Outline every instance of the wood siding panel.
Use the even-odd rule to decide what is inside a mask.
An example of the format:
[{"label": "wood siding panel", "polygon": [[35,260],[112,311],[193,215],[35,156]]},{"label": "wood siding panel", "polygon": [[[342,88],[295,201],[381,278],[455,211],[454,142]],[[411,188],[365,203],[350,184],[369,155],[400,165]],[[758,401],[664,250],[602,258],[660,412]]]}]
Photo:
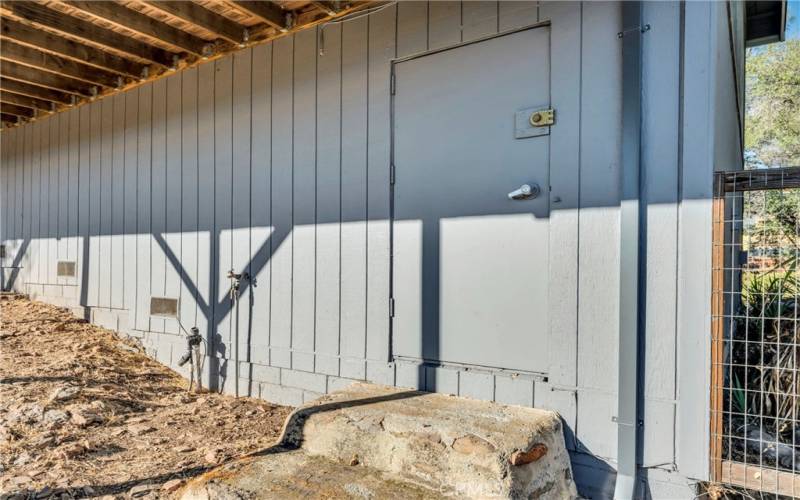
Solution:
[{"label": "wood siding panel", "polygon": [[294,46],[292,38],[288,37],[274,42],[272,58],[273,63],[272,80],[272,160],[271,211],[274,230],[271,239],[271,320],[270,324],[272,365],[289,368],[291,364],[292,292],[292,221],[293,194],[292,187],[293,135],[293,56]]},{"label": "wood siding panel", "polygon": [[[166,210],[165,233],[162,238],[166,243],[165,253],[166,253],[164,297],[181,300],[180,265],[176,266],[176,262],[181,262],[181,210],[183,153],[182,132],[182,84],[183,72],[166,78],[166,167],[165,202]],[[164,323],[165,332],[173,334],[180,333],[177,318],[165,318]]]},{"label": "wood siding panel", "polygon": [[316,177],[317,164],[316,138],[317,132],[316,112],[317,62],[318,55],[317,44],[318,36],[316,28],[298,33],[295,37],[294,58],[294,88],[293,171],[293,242],[292,330],[292,368],[307,371],[314,371],[315,301],[316,261]]},{"label": "wood siding panel", "polygon": [[366,358],[385,362],[389,360],[390,232],[390,174],[391,152],[391,110],[387,90],[390,86],[391,60],[395,57],[396,45],[395,25],[397,6],[384,10],[369,17],[368,87],[367,96],[368,117],[367,158],[367,264],[366,275],[367,281]]},{"label": "wood siding panel", "polygon": [[152,157],[153,119],[152,109],[154,93],[152,82],[139,87],[138,132],[137,182],[138,186],[137,201],[137,227],[136,250],[137,286],[135,320],[135,329],[145,331],[150,330],[150,316],[149,311],[151,292],[151,255],[152,251],[151,222],[152,187],[151,172]]},{"label": "wood siding panel", "polygon": [[123,180],[124,184],[123,221],[123,263],[124,267],[122,276],[123,282],[123,307],[131,311],[130,325],[125,325],[126,327],[135,325],[136,300],[137,288],[137,195],[138,183],[137,174],[138,134],[139,88],[125,94],[125,120]]},{"label": "wood siding panel", "polygon": [[199,158],[198,113],[198,68],[191,68],[182,74],[181,88],[182,110],[182,134],[181,141],[183,155],[181,181],[181,246],[180,293],[179,316],[184,328],[188,329],[198,325],[198,301],[196,284],[198,280],[198,194],[198,162]]},{"label": "wood siding panel", "polygon": [[[167,244],[164,235],[166,228],[166,176],[167,150],[166,137],[167,133],[166,112],[167,82],[163,79],[153,82],[152,89],[152,100],[151,173],[151,271],[150,294],[155,297],[165,297],[166,254],[162,246]],[[165,332],[165,320],[160,317],[150,317],[150,327],[152,331]],[[149,298],[148,300],[148,315],[149,313]]]},{"label": "wood siding panel", "polygon": [[341,376],[360,379],[365,377],[366,369],[364,361],[366,350],[366,248],[367,140],[367,103],[368,81],[366,71],[368,52],[368,19],[363,18],[344,24],[342,38],[342,179],[341,280]]},{"label": "wood siding panel", "polygon": [[100,255],[102,200],[101,190],[102,186],[103,112],[103,102],[95,102],[88,105],[90,116],[90,138],[89,145],[90,149],[89,166],[90,177],[88,188],[91,208],[89,222],[89,261],[87,291],[87,305],[91,307],[99,306],[100,270],[101,253]]},{"label": "wood siding panel", "polygon": [[341,44],[342,30],[341,23],[324,27],[324,51],[318,61],[317,110],[317,128],[325,133],[317,133],[317,155],[316,200],[318,216],[316,227],[316,327],[315,350],[317,354],[315,371],[332,375],[339,375],[340,321],[341,190],[341,119],[342,115],[341,102],[342,83],[341,76]]},{"label": "wood siding panel", "polygon": [[270,276],[271,262],[270,243],[273,226],[271,220],[271,166],[272,136],[271,130],[272,90],[271,80],[272,72],[272,44],[254,46],[252,56],[252,162],[250,192],[251,196],[250,245],[250,254],[254,257],[251,269],[255,287],[250,290],[253,304],[250,328],[250,360],[255,363],[270,364],[269,348],[270,342],[270,317],[271,303]]},{"label": "wood siding panel", "polygon": [[[232,193],[231,268],[237,273],[250,273],[250,227],[251,141],[252,49],[236,52],[232,57],[233,61],[232,117],[233,131]],[[240,286],[239,327],[239,343],[231,342],[231,357],[235,356],[233,349],[239,349],[239,360],[244,361],[248,360],[248,351],[250,303],[250,280],[242,279]],[[232,322],[236,320],[235,313],[231,313]]]}]

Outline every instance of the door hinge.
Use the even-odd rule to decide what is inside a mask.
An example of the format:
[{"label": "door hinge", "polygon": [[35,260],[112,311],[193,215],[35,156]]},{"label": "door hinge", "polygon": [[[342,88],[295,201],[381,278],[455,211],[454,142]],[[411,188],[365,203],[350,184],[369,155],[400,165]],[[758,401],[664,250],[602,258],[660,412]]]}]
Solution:
[{"label": "door hinge", "polygon": [[395,316],[395,302],[394,298],[390,298],[389,301],[389,317],[392,318]]},{"label": "door hinge", "polygon": [[394,185],[396,181],[396,169],[394,164],[390,164],[390,185]]},{"label": "door hinge", "polygon": [[395,74],[393,71],[390,76],[390,94],[395,96],[396,92],[396,79]]}]

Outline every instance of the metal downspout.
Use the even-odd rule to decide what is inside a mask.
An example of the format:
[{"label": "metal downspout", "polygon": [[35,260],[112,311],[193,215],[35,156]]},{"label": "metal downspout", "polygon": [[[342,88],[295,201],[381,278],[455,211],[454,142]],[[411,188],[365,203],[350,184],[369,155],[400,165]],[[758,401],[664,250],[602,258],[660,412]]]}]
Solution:
[{"label": "metal downspout", "polygon": [[622,2],[623,31],[618,35],[622,42],[623,76],[621,203],[620,208],[620,270],[618,400],[617,422],[618,426],[618,441],[617,452],[618,464],[614,496],[615,500],[626,500],[635,498],[637,473],[638,403],[639,307],[640,233],[640,157],[641,135],[641,36],[650,27],[642,25],[642,3],[638,2]]}]

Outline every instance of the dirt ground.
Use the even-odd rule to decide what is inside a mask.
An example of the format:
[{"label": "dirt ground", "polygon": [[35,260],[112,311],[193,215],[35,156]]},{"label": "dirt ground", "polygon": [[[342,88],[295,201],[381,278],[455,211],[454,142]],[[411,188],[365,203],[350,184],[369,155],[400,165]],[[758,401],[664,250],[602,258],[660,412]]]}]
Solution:
[{"label": "dirt ground", "polygon": [[173,371],[146,357],[136,344],[111,332],[74,318],[67,310],[19,298],[0,300],[0,498],[57,498],[112,497],[167,498],[187,479],[229,459],[270,446],[277,437],[290,409],[247,398],[238,399],[217,394],[188,394],[188,383]]}]

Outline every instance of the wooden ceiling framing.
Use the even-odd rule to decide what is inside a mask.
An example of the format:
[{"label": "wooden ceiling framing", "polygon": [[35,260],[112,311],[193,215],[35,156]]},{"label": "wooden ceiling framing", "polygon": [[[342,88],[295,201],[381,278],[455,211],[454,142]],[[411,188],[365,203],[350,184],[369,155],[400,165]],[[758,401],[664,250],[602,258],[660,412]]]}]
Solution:
[{"label": "wooden ceiling framing", "polygon": [[227,53],[357,11],[375,2],[364,0],[344,1],[190,0],[0,0],[0,119],[3,127],[15,126],[105,95],[121,91],[141,83]]}]

